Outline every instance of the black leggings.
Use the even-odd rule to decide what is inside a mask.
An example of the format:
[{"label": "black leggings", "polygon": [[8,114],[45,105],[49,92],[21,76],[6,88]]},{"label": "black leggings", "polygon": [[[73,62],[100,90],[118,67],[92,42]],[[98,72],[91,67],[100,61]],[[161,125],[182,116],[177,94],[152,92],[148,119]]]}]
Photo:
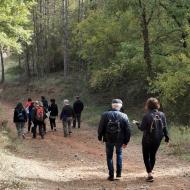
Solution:
[{"label": "black leggings", "polygon": [[34,124],[32,131],[33,135],[33,138],[36,138],[36,131],[38,126],[39,128],[39,135],[42,137],[40,138],[44,138],[44,131],[45,133],[44,128],[44,122],[39,121],[35,121]]},{"label": "black leggings", "polygon": [[156,159],[156,154],[160,145],[160,142],[156,142],[158,143],[143,143],[142,146],[143,156],[144,162],[146,169],[147,173],[151,173],[154,167]]},{"label": "black leggings", "polygon": [[52,118],[48,119],[50,120],[51,131],[52,130],[56,128],[56,124],[55,120],[57,119]]}]

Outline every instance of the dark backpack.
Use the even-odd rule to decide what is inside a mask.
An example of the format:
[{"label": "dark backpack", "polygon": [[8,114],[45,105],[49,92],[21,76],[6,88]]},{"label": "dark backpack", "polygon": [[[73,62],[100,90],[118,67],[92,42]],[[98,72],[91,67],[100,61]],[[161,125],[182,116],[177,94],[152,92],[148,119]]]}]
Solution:
[{"label": "dark backpack", "polygon": [[23,111],[24,110],[19,110],[18,109],[17,114],[18,121],[25,121],[25,117]]},{"label": "dark backpack", "polygon": [[117,143],[119,138],[119,133],[120,135],[121,129],[120,122],[118,120],[114,121],[110,120],[109,121],[106,128],[106,138],[107,142],[112,143]]},{"label": "dark backpack", "polygon": [[162,119],[159,112],[155,112],[157,113],[152,114],[152,118],[153,118],[150,128],[149,133],[152,140],[161,140],[163,136],[163,129],[164,127]]}]

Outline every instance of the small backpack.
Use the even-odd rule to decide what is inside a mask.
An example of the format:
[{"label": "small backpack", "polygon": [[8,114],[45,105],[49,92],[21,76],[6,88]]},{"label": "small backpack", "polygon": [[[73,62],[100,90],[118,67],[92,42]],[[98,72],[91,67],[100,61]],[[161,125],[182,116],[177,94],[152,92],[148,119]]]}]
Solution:
[{"label": "small backpack", "polygon": [[161,140],[163,136],[163,127],[164,127],[162,119],[159,113],[160,112],[156,112],[156,113],[152,115],[153,119],[152,123],[151,124],[149,133],[152,140],[157,139]]},{"label": "small backpack", "polygon": [[25,116],[24,115],[23,110],[18,110],[18,114],[17,117],[19,121],[24,121],[25,120]]},{"label": "small backpack", "polygon": [[36,120],[39,121],[43,121],[44,119],[44,111],[43,107],[38,107],[36,111]]},{"label": "small backpack", "polygon": [[121,129],[120,122],[118,120],[114,121],[110,120],[109,121],[106,128],[106,138],[107,142],[112,143],[117,143],[119,138],[119,133],[120,135]]}]

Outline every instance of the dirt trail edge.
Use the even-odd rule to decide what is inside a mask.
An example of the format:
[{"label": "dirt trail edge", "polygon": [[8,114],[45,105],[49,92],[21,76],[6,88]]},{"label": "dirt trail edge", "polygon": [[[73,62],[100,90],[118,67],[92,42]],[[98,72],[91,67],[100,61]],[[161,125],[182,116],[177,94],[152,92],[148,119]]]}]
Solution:
[{"label": "dirt trail edge", "polygon": [[[137,143],[133,142],[133,137],[127,148],[123,153],[124,166],[123,167],[123,179],[112,182],[106,181],[107,173],[107,169],[104,150],[104,145],[97,141],[96,129],[83,124],[81,129],[73,129],[73,134],[68,138],[64,138],[61,123],[58,123],[58,130],[55,132],[48,131],[43,141],[39,137],[35,140],[31,138],[31,134],[28,134],[26,139],[22,141],[15,140],[11,146],[8,137],[1,135],[0,142],[0,190],[5,189],[47,190],[92,190],[146,190],[190,190],[190,164],[166,155],[159,153],[154,175],[156,178],[155,182],[150,184],[145,182],[144,178],[146,175],[142,160],[141,149],[141,142]],[[1,108],[4,113],[2,117],[9,120],[9,128],[14,131],[15,127],[12,123],[12,107],[1,103]]]}]

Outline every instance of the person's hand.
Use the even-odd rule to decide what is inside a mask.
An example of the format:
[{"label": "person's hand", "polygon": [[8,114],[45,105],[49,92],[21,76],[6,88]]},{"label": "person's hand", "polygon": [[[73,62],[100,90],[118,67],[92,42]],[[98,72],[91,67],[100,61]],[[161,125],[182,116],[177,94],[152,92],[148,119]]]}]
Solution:
[{"label": "person's hand", "polygon": [[124,144],[121,146],[125,149],[127,146],[128,145]]},{"label": "person's hand", "polygon": [[138,126],[141,124],[137,121],[135,120],[132,121],[134,125],[135,124]]}]

